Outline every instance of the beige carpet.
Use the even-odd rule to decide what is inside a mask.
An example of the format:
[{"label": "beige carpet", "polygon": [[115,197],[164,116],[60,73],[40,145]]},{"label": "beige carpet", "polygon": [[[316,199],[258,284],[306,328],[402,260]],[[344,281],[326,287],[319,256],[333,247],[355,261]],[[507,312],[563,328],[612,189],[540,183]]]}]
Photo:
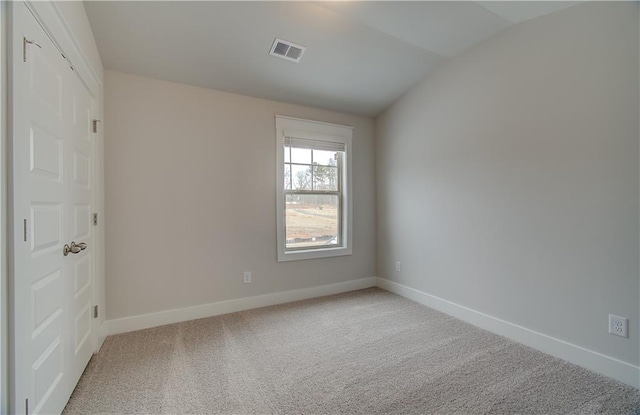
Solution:
[{"label": "beige carpet", "polygon": [[487,332],[378,288],[359,291],[177,324],[109,337],[98,355],[92,359],[64,412],[69,414],[118,413],[176,414],[180,413],[287,414],[409,413],[428,414],[640,414],[640,396],[637,390]]}]

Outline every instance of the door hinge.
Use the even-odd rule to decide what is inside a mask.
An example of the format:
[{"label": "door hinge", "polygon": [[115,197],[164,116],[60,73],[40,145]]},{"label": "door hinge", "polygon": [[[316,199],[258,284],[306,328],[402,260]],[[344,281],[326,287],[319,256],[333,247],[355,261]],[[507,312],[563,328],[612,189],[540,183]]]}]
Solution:
[{"label": "door hinge", "polygon": [[96,226],[98,225],[98,213],[93,213],[93,225]]},{"label": "door hinge", "polygon": [[99,314],[98,309],[98,305],[95,305],[94,307],[93,314],[93,318],[98,318]]},{"label": "door hinge", "polygon": [[93,133],[97,133],[98,131],[98,129],[97,124],[102,121],[101,120],[95,119],[92,122],[92,129]]},{"label": "door hinge", "polygon": [[31,44],[37,46],[38,48],[42,48],[41,45],[40,45],[34,41],[26,39],[26,37],[23,37],[23,62],[27,62],[26,58],[27,54],[27,44]]},{"label": "door hinge", "polygon": [[24,219],[23,222],[23,239],[26,243],[27,239],[27,219]]},{"label": "door hinge", "polygon": [[26,399],[25,400],[25,415],[28,415],[29,413],[29,402],[28,398]]}]

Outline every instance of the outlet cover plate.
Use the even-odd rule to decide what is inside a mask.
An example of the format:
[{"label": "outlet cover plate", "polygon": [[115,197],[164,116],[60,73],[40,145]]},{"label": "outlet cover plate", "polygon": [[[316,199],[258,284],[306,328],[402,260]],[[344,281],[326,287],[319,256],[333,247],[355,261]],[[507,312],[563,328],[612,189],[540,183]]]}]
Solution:
[{"label": "outlet cover plate", "polygon": [[618,336],[626,338],[628,337],[628,320],[627,318],[614,315],[610,314],[609,317],[609,333]]},{"label": "outlet cover plate", "polygon": [[246,285],[247,284],[252,282],[252,277],[251,272],[244,272],[243,277],[243,281]]}]

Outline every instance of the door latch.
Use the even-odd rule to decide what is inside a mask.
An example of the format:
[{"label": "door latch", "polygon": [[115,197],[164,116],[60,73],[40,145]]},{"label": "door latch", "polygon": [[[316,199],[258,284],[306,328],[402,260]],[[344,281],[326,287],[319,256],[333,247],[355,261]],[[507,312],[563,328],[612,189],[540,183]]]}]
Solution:
[{"label": "door latch", "polygon": [[65,244],[63,248],[63,255],[68,257],[69,253],[77,254],[86,249],[87,248],[87,244],[83,242],[77,243],[76,245],[75,241],[72,241],[70,245],[69,244]]}]

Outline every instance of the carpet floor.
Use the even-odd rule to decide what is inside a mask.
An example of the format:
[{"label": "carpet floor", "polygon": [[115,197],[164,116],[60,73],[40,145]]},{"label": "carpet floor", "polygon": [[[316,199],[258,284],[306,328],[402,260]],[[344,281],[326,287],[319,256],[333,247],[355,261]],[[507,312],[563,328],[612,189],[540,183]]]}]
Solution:
[{"label": "carpet floor", "polygon": [[524,346],[383,290],[374,288],[331,296],[202,319],[108,337],[99,353],[91,359],[63,414],[218,414],[616,414],[640,414],[640,395],[638,390]]}]

